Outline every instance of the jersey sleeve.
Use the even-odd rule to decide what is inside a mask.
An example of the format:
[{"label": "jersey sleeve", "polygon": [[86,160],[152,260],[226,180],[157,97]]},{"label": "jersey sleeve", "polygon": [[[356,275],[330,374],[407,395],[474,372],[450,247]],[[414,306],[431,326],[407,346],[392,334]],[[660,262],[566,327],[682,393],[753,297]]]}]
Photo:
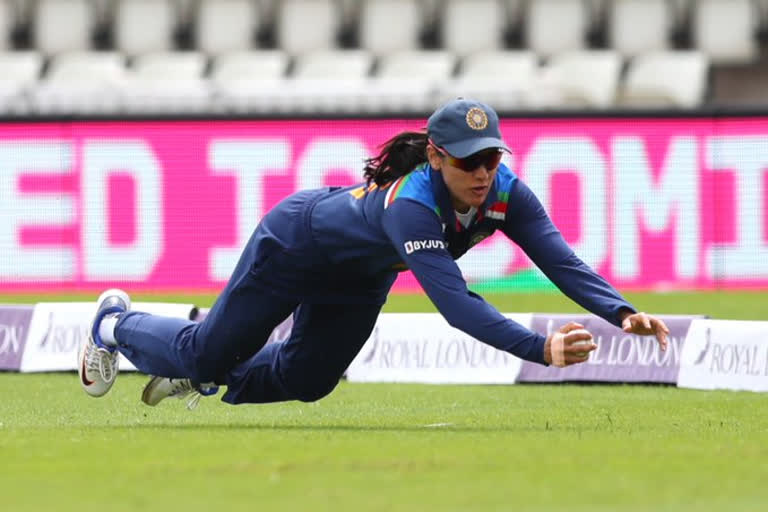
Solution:
[{"label": "jersey sleeve", "polygon": [[450,325],[485,343],[530,361],[546,364],[543,358],[544,337],[505,317],[478,295],[468,290],[460,270],[445,247],[441,223],[435,212],[418,202],[406,198],[394,202],[385,210],[382,220],[384,230],[400,256],[410,269],[428,296]]},{"label": "jersey sleeve", "polygon": [[509,207],[505,220],[503,230],[505,234],[522,248],[529,257],[562,292],[581,306],[616,326],[620,326],[618,314],[622,308],[637,311],[612,286],[579,258],[565,241],[559,231],[554,225],[536,196],[522,181],[516,180],[510,192]]}]

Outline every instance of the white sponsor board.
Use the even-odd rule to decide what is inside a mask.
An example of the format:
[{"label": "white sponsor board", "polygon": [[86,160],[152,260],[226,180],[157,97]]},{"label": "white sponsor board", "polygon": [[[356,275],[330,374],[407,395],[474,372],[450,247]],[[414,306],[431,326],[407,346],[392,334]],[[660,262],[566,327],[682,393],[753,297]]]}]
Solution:
[{"label": "white sponsor board", "polygon": [[[77,369],[77,356],[80,346],[86,340],[90,323],[95,312],[95,302],[84,302],[80,303],[40,303],[35,306],[31,321],[25,349],[22,356],[20,368],[20,372],[62,371]],[[142,311],[159,315],[183,318],[189,318],[194,306],[190,304],[140,303],[132,304],[132,310]],[[135,370],[134,366],[121,355],[119,364],[120,370]]]},{"label": "white sponsor board", "polygon": [[718,389],[768,391],[768,322],[715,320],[694,320],[689,329],[682,352],[678,382],[679,387],[711,390]]},{"label": "white sponsor board", "polygon": [[[485,344],[450,326],[441,315],[431,313],[381,314],[373,333],[347,371],[347,380],[357,382],[390,382],[488,384],[511,384],[515,382],[523,361],[516,357]],[[532,314],[506,314],[507,317],[525,326],[531,327]]]}]

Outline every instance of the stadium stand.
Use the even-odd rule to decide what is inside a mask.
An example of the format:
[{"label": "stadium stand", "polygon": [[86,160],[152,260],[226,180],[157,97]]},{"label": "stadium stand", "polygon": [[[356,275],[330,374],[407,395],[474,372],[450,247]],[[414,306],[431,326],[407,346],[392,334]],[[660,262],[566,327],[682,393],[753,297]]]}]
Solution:
[{"label": "stadium stand", "polygon": [[9,51],[12,47],[12,34],[15,21],[15,14],[12,5],[6,0],[2,0],[0,3],[0,51]]},{"label": "stadium stand", "polygon": [[[438,102],[458,94],[482,97],[500,109],[648,107],[691,108],[707,104],[764,103],[768,100],[768,69],[764,47],[768,39],[768,0],[0,0],[0,103],[4,112],[56,113],[168,111],[294,112],[429,110]],[[194,73],[179,72],[175,64],[150,72],[143,66],[157,58],[162,62],[196,61]],[[675,71],[674,78],[658,75]]]},{"label": "stadium stand", "polygon": [[[49,56],[64,52],[77,51],[84,51],[91,48],[93,31],[95,26],[95,14],[89,0],[38,0],[35,6],[33,34],[35,48]],[[66,23],[61,22],[66,19]]]},{"label": "stadium stand", "polygon": [[414,50],[387,55],[381,58],[375,84],[367,98],[369,110],[398,110],[403,109],[421,111],[428,110],[434,103],[434,95],[440,84],[448,81],[453,74],[456,63],[456,56],[450,52],[437,50]]},{"label": "stadium stand", "polygon": [[[505,19],[501,3],[495,0],[447,0],[443,12],[441,30],[443,42],[442,47],[447,50],[459,56],[463,56],[481,51],[497,50],[503,47]],[[483,29],[477,30],[477,26]]]},{"label": "stadium stand", "polygon": [[471,54],[462,60],[458,75],[441,87],[441,102],[456,97],[470,97],[477,98],[495,106],[501,110],[509,110],[520,108],[529,101],[527,96],[532,90],[538,71],[537,59],[533,52],[526,50],[497,50]]},{"label": "stadium stand", "polygon": [[657,51],[667,50],[670,46],[674,18],[671,4],[665,0],[616,0],[610,4],[607,23],[608,41],[608,46],[617,51],[624,57],[633,57],[639,54]]},{"label": "stadium stand", "polygon": [[589,51],[573,51],[560,53],[551,58],[542,70],[541,77],[537,84],[538,94],[530,99],[535,102],[541,102],[540,106],[575,107],[584,108],[606,108],[614,105],[621,68],[621,58],[617,52],[610,50],[593,50]]},{"label": "stadium stand", "polygon": [[259,26],[259,16],[255,3],[250,0],[200,0],[194,15],[194,21],[196,48],[209,55],[219,55],[224,53],[247,50],[254,46]]},{"label": "stadium stand", "polygon": [[83,113],[107,113],[121,110],[120,92],[125,83],[126,69],[123,55],[116,52],[102,52],[86,51],[65,53],[56,56],[52,60],[47,74],[31,92],[34,103],[40,112],[53,114],[70,112]]},{"label": "stadium stand", "polygon": [[328,50],[304,54],[296,59],[293,76],[293,92],[300,111],[307,112],[329,112],[350,110],[355,111],[362,108],[361,102],[368,88],[368,75],[373,63],[373,55],[364,50]]},{"label": "stadium stand", "polygon": [[621,94],[620,103],[626,106],[658,107],[665,106],[688,108],[697,107],[703,95],[707,80],[708,60],[700,51],[663,51],[639,55],[633,59],[628,69]]},{"label": "stadium stand", "polygon": [[539,0],[529,4],[526,19],[527,47],[542,57],[548,57],[561,52],[583,49],[586,45],[587,33],[590,25],[589,6],[581,0]]},{"label": "stadium stand", "polygon": [[279,50],[257,50],[224,54],[213,60],[211,76],[214,109],[239,113],[251,111],[258,112],[265,112],[272,109],[271,99],[263,91],[278,90],[284,85],[284,77],[290,61],[287,54]]},{"label": "stadium stand", "polygon": [[[377,55],[383,55],[400,51],[414,50],[421,46],[421,35],[423,31],[421,9],[417,0],[369,0],[362,3],[359,16],[359,35],[360,47]],[[396,19],[398,23],[381,23],[381,19]]]},{"label": "stadium stand", "polygon": [[208,111],[210,102],[210,93],[209,82],[202,77],[207,63],[206,58],[201,52],[157,52],[144,54],[135,58],[132,67],[127,75],[126,84],[122,91],[123,107],[130,112],[168,112],[179,113]]},{"label": "stadium stand", "polygon": [[276,23],[278,47],[294,56],[299,54],[317,50],[324,50],[338,47],[337,33],[340,27],[340,12],[337,5],[331,0],[283,0],[279,6]]},{"label": "stadium stand", "polygon": [[[694,13],[693,22],[694,46],[708,55],[713,63],[743,63],[752,61],[756,57],[757,47],[754,35],[758,27],[758,16],[757,5],[749,0],[699,0]],[[727,23],[722,22],[727,19]]]},{"label": "stadium stand", "polygon": [[129,56],[133,56],[153,52],[171,51],[175,48],[174,38],[178,13],[171,0],[117,0],[114,17],[114,45],[115,49]]},{"label": "stadium stand", "polygon": [[368,74],[373,62],[372,56],[364,50],[328,50],[304,54],[296,60],[293,76],[298,79],[320,79],[324,80],[345,79],[364,79]]},{"label": "stadium stand", "polygon": [[37,83],[43,67],[44,62],[41,54],[33,51],[0,52],[0,112],[16,114],[26,114],[36,111],[26,95],[26,91]]}]

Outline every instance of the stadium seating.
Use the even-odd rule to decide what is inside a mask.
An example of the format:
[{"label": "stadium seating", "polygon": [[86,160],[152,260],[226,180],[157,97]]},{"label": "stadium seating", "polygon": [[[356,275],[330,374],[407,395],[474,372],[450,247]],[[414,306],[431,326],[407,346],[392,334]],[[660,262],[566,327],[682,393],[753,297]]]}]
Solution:
[{"label": "stadium seating", "polygon": [[452,74],[456,63],[454,55],[447,51],[417,50],[408,52],[401,52],[385,56],[381,59],[378,72],[379,78],[405,78],[415,81],[426,81],[435,82],[449,78]]},{"label": "stadium seating", "polygon": [[289,61],[287,54],[278,50],[264,50],[262,51],[246,51],[223,54],[215,59],[212,71],[212,78],[221,83],[230,83],[243,80],[248,81],[282,78],[286,71]]},{"label": "stadium seating", "polygon": [[12,45],[12,33],[15,20],[13,6],[6,0],[0,0],[0,51],[6,51],[11,49]]},{"label": "stadium seating", "polygon": [[27,91],[36,84],[43,66],[43,58],[38,52],[26,51],[19,51],[15,52],[0,52],[0,112],[6,113],[19,114],[34,112],[33,107],[27,98]]},{"label": "stadium seating", "polygon": [[537,71],[537,60],[533,52],[525,50],[501,50],[476,53],[464,58],[459,69],[459,75],[454,79],[444,83],[441,88],[441,96],[443,100],[459,97],[472,97],[480,99],[501,109],[509,109],[520,108],[525,104],[530,93]]},{"label": "stadium seating", "polygon": [[223,110],[237,112],[254,111],[258,112],[269,111],[271,107],[269,95],[263,92],[278,90],[284,86],[284,78],[289,62],[288,54],[278,50],[238,52],[221,55],[214,60],[211,75],[211,82],[214,105]]},{"label": "stadium seating", "polygon": [[201,0],[194,15],[195,23],[196,49],[210,55],[216,55],[228,52],[249,50],[254,44],[259,24],[258,13],[253,2],[249,0]]},{"label": "stadium seating", "polygon": [[365,50],[331,50],[309,53],[297,58],[291,82],[285,92],[292,94],[296,110],[304,112],[329,112],[350,110],[355,111],[362,108],[361,104],[369,89],[368,75],[373,63],[373,56]]},{"label": "stadium seating", "polygon": [[624,56],[629,57],[648,52],[664,50],[669,49],[674,17],[671,6],[667,0],[613,0],[609,10],[608,33],[608,46]]},{"label": "stadium seating", "polygon": [[133,56],[153,52],[163,52],[172,50],[174,46],[174,32],[176,28],[176,19],[177,13],[171,0],[118,0],[116,7],[114,23],[114,31],[115,49],[129,56]]},{"label": "stadium seating", "polygon": [[324,79],[329,80],[342,78],[347,79],[361,79],[367,76],[373,63],[373,58],[371,54],[363,50],[329,50],[304,54],[296,59],[293,76],[296,80],[305,79]]},{"label": "stadium seating", "polygon": [[[422,29],[420,7],[417,0],[363,0],[360,12],[359,23],[359,39],[361,48],[372,52],[376,55],[382,55],[400,51],[414,50],[420,47],[420,36]],[[382,23],[381,20],[397,20],[397,23]]]},{"label": "stadium seating", "polygon": [[456,65],[456,58],[451,52],[430,50],[395,53],[384,57],[380,61],[376,80],[371,83],[372,87],[367,98],[368,110],[429,110],[435,103],[435,96],[441,84],[449,80]]},{"label": "stadium seating", "polygon": [[338,46],[337,36],[339,28],[339,19],[335,4],[330,0],[283,0],[280,4],[276,22],[278,47],[292,55],[296,55],[312,51],[330,49]]},{"label": "stadium seating", "polygon": [[590,21],[586,4],[581,0],[538,0],[529,4],[527,14],[525,31],[527,38],[526,46],[540,56],[547,57],[562,52],[583,49],[586,45],[586,36]]},{"label": "stadium seating", "polygon": [[668,51],[640,55],[634,58],[628,67],[627,74],[620,97],[620,103],[625,106],[644,107],[652,107],[669,106],[681,108],[690,108],[700,105],[704,98],[708,67],[708,59],[699,51]]},{"label": "stadium seating", "polygon": [[[579,107],[594,108],[652,103],[692,107],[708,101],[727,101],[728,90],[745,90],[733,86],[736,75],[763,77],[763,73],[748,74],[761,65],[761,46],[768,35],[768,0],[0,0],[0,56],[3,62],[36,62],[34,76],[0,76],[4,111],[69,112],[151,109],[167,109],[176,103],[138,99],[161,97],[177,86],[191,108],[245,112],[322,112],[340,110],[382,111],[427,109],[442,99],[460,95],[480,97],[502,109]],[[106,77],[81,59],[100,51],[106,61],[117,57],[125,77],[109,74],[109,83],[121,82],[118,102],[93,92],[93,84]],[[189,60],[194,53],[203,63],[192,75],[160,70],[150,79],[146,74],[144,55],[165,55],[170,59]],[[683,59],[693,75],[669,84],[655,75],[668,59]],[[751,86],[755,97],[768,99],[767,87]],[[80,65],[84,78],[95,72],[91,81],[73,79]]]},{"label": "stadium seating", "polygon": [[38,0],[35,6],[33,34],[34,34],[34,47],[48,55],[52,55],[64,52],[89,50],[92,45],[92,38],[95,21],[94,13],[88,0]]},{"label": "stadium seating", "polygon": [[505,18],[501,3],[496,0],[446,0],[442,14],[442,30],[443,48],[461,56],[481,51],[497,50],[502,48],[505,25]]},{"label": "stadium seating", "polygon": [[114,6],[115,0],[90,0],[90,4],[92,8],[94,17],[98,25],[109,24],[111,21],[112,13]]},{"label": "stadium seating", "polygon": [[143,54],[135,59],[126,79],[126,85],[122,92],[122,102],[128,112],[176,112],[191,113],[209,110],[210,104],[210,84],[202,77],[207,63],[204,54],[197,52],[160,52]]},{"label": "stadium seating", "polygon": [[505,12],[506,21],[509,32],[514,32],[520,28],[523,25],[526,13],[526,0],[506,0],[501,3]]},{"label": "stadium seating", "polygon": [[52,60],[48,73],[33,91],[35,106],[40,113],[79,113],[83,114],[112,112],[120,110],[120,93],[125,81],[125,66],[124,57],[116,52],[74,52],[59,55]]},{"label": "stadium seating", "polygon": [[535,107],[561,107],[606,108],[612,106],[615,100],[621,68],[621,59],[618,53],[610,50],[594,50],[592,51],[579,51],[563,52],[551,58],[543,69],[539,80],[536,84],[536,94],[529,95],[529,102]]},{"label": "stadium seating", "polygon": [[[757,48],[755,36],[758,20],[756,4],[748,0],[697,0],[696,8],[693,16],[692,27],[694,38],[694,47],[707,54],[713,63],[723,63],[727,64],[752,62],[757,56]],[[729,20],[725,24],[722,20]]]}]

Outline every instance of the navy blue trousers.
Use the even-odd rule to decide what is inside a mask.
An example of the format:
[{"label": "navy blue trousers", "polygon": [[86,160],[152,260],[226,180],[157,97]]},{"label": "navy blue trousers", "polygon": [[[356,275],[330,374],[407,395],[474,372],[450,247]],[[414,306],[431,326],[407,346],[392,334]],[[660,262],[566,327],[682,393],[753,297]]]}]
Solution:
[{"label": "navy blue trousers", "polygon": [[[286,199],[266,216],[248,243],[227,285],[205,319],[200,323],[131,311],[121,316],[115,330],[118,348],[142,373],[173,378],[188,378],[201,383],[213,382],[228,385],[223,400],[230,403],[260,403],[290,400],[315,401],[331,392],[374,328],[383,300],[340,303],[304,300],[302,294],[321,293],[329,287],[317,286],[312,290],[291,295],[300,282],[310,280],[311,274],[300,274],[302,262],[312,259],[311,236],[305,231],[307,211],[317,193],[303,192]],[[265,345],[274,328],[290,315],[294,314],[294,325],[288,340]],[[281,277],[282,289],[276,292],[275,276]]]},{"label": "navy blue trousers", "polygon": [[[238,289],[237,293],[221,296],[208,316],[199,324],[186,320],[133,312],[123,315],[117,325],[118,348],[142,373],[177,378],[189,378],[198,382],[215,382],[228,385],[223,400],[230,403],[263,403],[290,400],[312,401],[320,399],[331,392],[372,331],[381,306],[367,304],[357,305],[299,304],[278,300],[273,296],[250,296],[247,291]],[[273,329],[295,309],[294,325],[288,340],[264,345]],[[235,315],[233,309],[246,314]]]}]

